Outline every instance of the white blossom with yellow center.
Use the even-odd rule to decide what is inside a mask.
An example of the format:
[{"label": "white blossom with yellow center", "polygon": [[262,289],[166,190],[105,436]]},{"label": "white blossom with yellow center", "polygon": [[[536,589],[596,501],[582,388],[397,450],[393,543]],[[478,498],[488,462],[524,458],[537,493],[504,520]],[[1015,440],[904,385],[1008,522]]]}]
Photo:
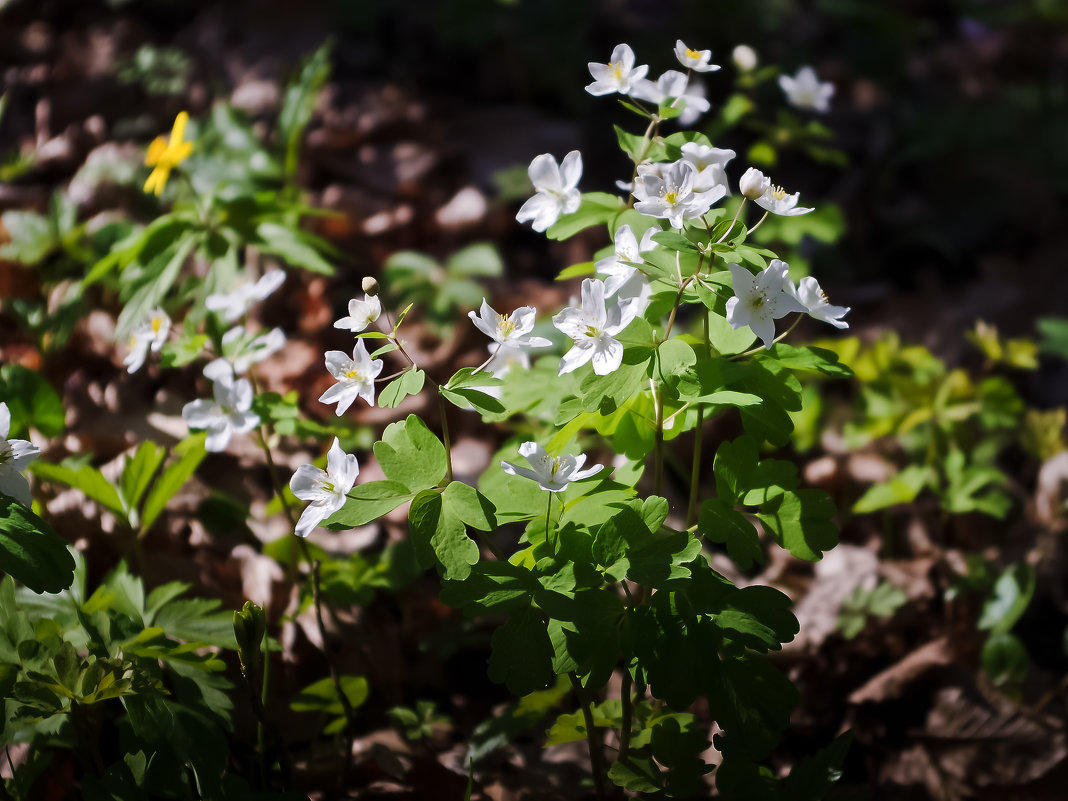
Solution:
[{"label": "white blossom with yellow center", "polygon": [[636,316],[636,306],[632,303],[615,303],[610,307],[606,306],[606,293],[604,281],[586,278],[581,285],[581,304],[580,308],[568,307],[553,317],[554,326],[574,341],[574,346],[561,358],[559,375],[571,372],[587,362],[591,362],[596,375],[607,375],[618,369],[622,362],[623,346],[614,337],[625,329]]},{"label": "white blossom with yellow center", "polygon": [[712,205],[726,194],[727,188],[723,185],[715,186],[708,190],[700,192],[694,190],[696,171],[692,163],[684,159],[670,164],[649,164],[639,166],[633,194],[637,201],[634,206],[635,210],[648,216],[667,219],[673,228],[682,229],[685,220],[699,217],[708,212]]},{"label": "white blossom with yellow center", "polygon": [[812,212],[814,208],[796,207],[799,200],[799,193],[789,194],[781,186],[773,184],[771,179],[755,168],[750,167],[742,177],[739,184],[740,191],[746,197],[755,201],[757,205],[771,213],[783,216],[795,216]]},{"label": "white blossom with yellow center", "polygon": [[329,351],[324,355],[327,369],[337,382],[325,391],[319,401],[328,404],[337,403],[336,415],[340,416],[348,409],[357,397],[362,397],[370,406],[374,406],[375,381],[385,365],[381,360],[371,358],[362,339],[357,341],[350,358],[343,351]]},{"label": "white blossom with yellow center", "polygon": [[595,465],[585,470],[581,469],[586,459],[586,454],[555,456],[551,456],[537,443],[530,441],[520,445],[518,452],[530,463],[530,469],[502,460],[501,466],[505,473],[530,479],[538,483],[541,488],[550,492],[561,492],[572,482],[591,477],[603,469],[604,465]]},{"label": "white blossom with yellow center", "polygon": [[788,277],[788,264],[778,259],[773,259],[767,268],[754,276],[748,269],[736,264],[729,264],[735,296],[727,300],[726,308],[726,320],[735,329],[748,325],[768,349],[772,346],[775,336],[774,320],[793,312],[803,313],[807,310],[794,294],[792,283]]},{"label": "white blossom with yellow center", "polygon": [[587,64],[594,81],[585,87],[587,92],[596,97],[617,92],[624,95],[629,95],[634,82],[645,77],[648,70],[648,65],[634,67],[635,55],[628,44],[619,44],[614,48],[609,62],[605,64],[593,62]]},{"label": "white blossom with yellow center", "polygon": [[509,315],[499,314],[492,308],[484,297],[478,314],[470,310],[468,316],[479,330],[499,344],[519,348],[538,348],[551,346],[551,340],[542,337],[528,335],[535,325],[536,309],[530,306],[524,306],[517,309]]},{"label": "white blossom with yellow center", "polygon": [[360,472],[356,456],[343,452],[336,436],[327,455],[327,471],[310,464],[300,465],[290,480],[290,488],[298,499],[311,502],[303,511],[294,531],[298,536],[307,537],[313,529],[345,504],[347,494],[352,488]]},{"label": "white blossom with yellow center", "polygon": [[333,327],[339,329],[355,332],[362,332],[377,320],[381,313],[381,301],[377,295],[373,296],[365,293],[363,299],[350,299],[348,306],[348,315],[334,322]]},{"label": "white blossom with yellow center", "polygon": [[149,314],[149,318],[134,328],[129,337],[128,343],[129,351],[123,361],[127,368],[128,373],[134,373],[143,365],[149,350],[153,352],[159,352],[169,336],[171,321],[169,317],[161,308],[157,307]]},{"label": "white blossom with yellow center", "polygon": [[676,41],[675,54],[679,62],[682,66],[695,72],[709,72],[719,70],[721,66],[709,63],[711,56],[711,50],[695,50],[688,47],[680,40]]},{"label": "white blossom with yellow center", "polygon": [[516,220],[521,223],[531,221],[533,230],[543,232],[556,222],[561,215],[575,212],[581,203],[581,194],[577,187],[583,171],[582,159],[579,150],[569,152],[558,165],[552,154],[542,154],[534,158],[528,168],[528,175],[537,193],[523,203],[516,216]]}]

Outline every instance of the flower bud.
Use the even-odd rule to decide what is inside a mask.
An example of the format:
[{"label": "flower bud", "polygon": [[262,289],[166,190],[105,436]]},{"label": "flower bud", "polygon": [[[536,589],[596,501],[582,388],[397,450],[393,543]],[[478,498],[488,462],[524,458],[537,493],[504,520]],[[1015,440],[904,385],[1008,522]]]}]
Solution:
[{"label": "flower bud", "polygon": [[765,176],[762,172],[750,166],[739,181],[739,191],[747,198],[751,200],[755,200],[759,199],[770,185],[770,179]]},{"label": "flower bud", "polygon": [[260,650],[266,629],[266,618],[263,609],[250,601],[246,601],[241,610],[235,611],[233,617],[235,638],[238,644],[238,652],[242,671],[246,676],[253,677],[258,674],[260,659]]},{"label": "flower bud", "polygon": [[373,277],[367,276],[362,279],[361,288],[369,297],[376,297],[379,293],[379,282]]},{"label": "flower bud", "polygon": [[754,70],[758,63],[758,58],[756,53],[749,45],[741,44],[734,48],[732,55],[732,59],[737,68],[743,72],[748,72]]}]

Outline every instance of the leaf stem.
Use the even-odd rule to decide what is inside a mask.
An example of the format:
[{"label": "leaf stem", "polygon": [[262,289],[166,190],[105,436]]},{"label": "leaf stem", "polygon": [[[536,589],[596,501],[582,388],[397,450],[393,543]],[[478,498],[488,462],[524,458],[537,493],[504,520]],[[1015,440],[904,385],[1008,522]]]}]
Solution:
[{"label": "leaf stem", "polygon": [[627,759],[629,752],[634,711],[631,694],[632,680],[628,667],[624,665],[622,673],[620,694],[622,706],[622,720],[619,743],[618,761],[623,761]]},{"label": "leaf stem", "polygon": [[603,801],[607,798],[605,788],[605,775],[602,752],[596,734],[591,704],[575,672],[571,670],[568,675],[572,688],[581,706],[587,737],[596,796],[599,801]]},{"label": "leaf stem", "polygon": [[333,686],[341,704],[346,723],[345,732],[345,754],[343,770],[338,778],[338,788],[347,787],[347,776],[352,766],[355,718],[355,712],[343,688],[337,668],[331,656],[324,622],[320,575],[321,562],[317,559],[313,559],[305,539],[298,537],[298,541],[306,561],[310,564],[314,607],[318,632],[323,643],[323,652]]},{"label": "leaf stem", "polygon": [[[703,443],[702,430],[704,419],[704,407],[699,405],[696,422],[693,459],[691,469],[689,502],[688,502],[686,523],[687,527],[693,525],[697,518],[697,513]],[[710,328],[709,313],[707,309],[703,317],[703,327],[705,354],[707,358],[711,359]]]},{"label": "leaf stem", "polygon": [[437,391],[443,444],[446,452],[447,460],[446,485],[454,480],[453,464],[447,416],[447,408],[441,385],[435,385]]},{"label": "leaf stem", "polygon": [[[776,344],[790,334],[799,323],[803,315],[799,313],[789,328],[788,328],[780,334],[772,341],[772,345]],[[731,357],[731,360],[736,360],[743,357],[752,355],[762,350],[766,350],[770,349],[763,346],[757,346],[741,354]]]}]

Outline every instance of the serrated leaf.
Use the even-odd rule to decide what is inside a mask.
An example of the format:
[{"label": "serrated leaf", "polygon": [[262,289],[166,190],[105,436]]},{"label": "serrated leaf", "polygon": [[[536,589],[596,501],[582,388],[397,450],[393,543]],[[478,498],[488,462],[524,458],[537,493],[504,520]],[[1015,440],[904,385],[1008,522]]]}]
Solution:
[{"label": "serrated leaf", "polygon": [[441,442],[416,415],[410,415],[405,421],[390,424],[383,433],[382,440],[373,446],[374,454],[388,479],[404,485],[413,493],[435,486],[441,482],[447,471],[448,457]]},{"label": "serrated leaf", "polygon": [[508,621],[494,632],[491,639],[492,652],[489,662],[488,674],[492,681],[505,684],[513,694],[522,695],[548,687],[553,677],[552,664],[553,648],[544,623],[538,612],[528,605],[517,609],[510,614]]},{"label": "serrated leaf", "polygon": [[802,489],[788,491],[778,496],[763,506],[757,516],[780,545],[797,557],[809,561],[816,561],[822,558],[822,553],[838,543],[838,531],[833,521],[836,510],[833,501],[827,493],[820,490]]},{"label": "serrated leaf", "polygon": [[742,570],[748,570],[756,563],[763,563],[764,556],[755,527],[739,512],[720,498],[706,499],[701,505],[698,521],[698,530],[712,542],[725,544],[730,557]]},{"label": "serrated leaf", "polygon": [[418,558],[422,567],[429,567],[435,560],[443,566],[445,579],[464,579],[470,574],[472,565],[477,563],[480,555],[478,546],[467,534],[465,525],[443,498],[443,493],[428,488],[414,497],[409,513],[410,535]]}]

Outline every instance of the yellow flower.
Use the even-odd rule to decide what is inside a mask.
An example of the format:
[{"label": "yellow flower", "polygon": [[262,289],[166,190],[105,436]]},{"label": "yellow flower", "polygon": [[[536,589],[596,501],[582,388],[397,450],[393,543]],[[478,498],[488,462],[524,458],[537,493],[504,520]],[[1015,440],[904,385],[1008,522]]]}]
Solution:
[{"label": "yellow flower", "polygon": [[176,116],[169,142],[163,137],[157,137],[148,147],[145,158],[145,165],[155,167],[143,186],[143,191],[153,193],[158,196],[162,193],[171,170],[183,160],[189,156],[194,146],[192,142],[183,141],[184,132],[189,119],[188,112],[182,111]]}]

